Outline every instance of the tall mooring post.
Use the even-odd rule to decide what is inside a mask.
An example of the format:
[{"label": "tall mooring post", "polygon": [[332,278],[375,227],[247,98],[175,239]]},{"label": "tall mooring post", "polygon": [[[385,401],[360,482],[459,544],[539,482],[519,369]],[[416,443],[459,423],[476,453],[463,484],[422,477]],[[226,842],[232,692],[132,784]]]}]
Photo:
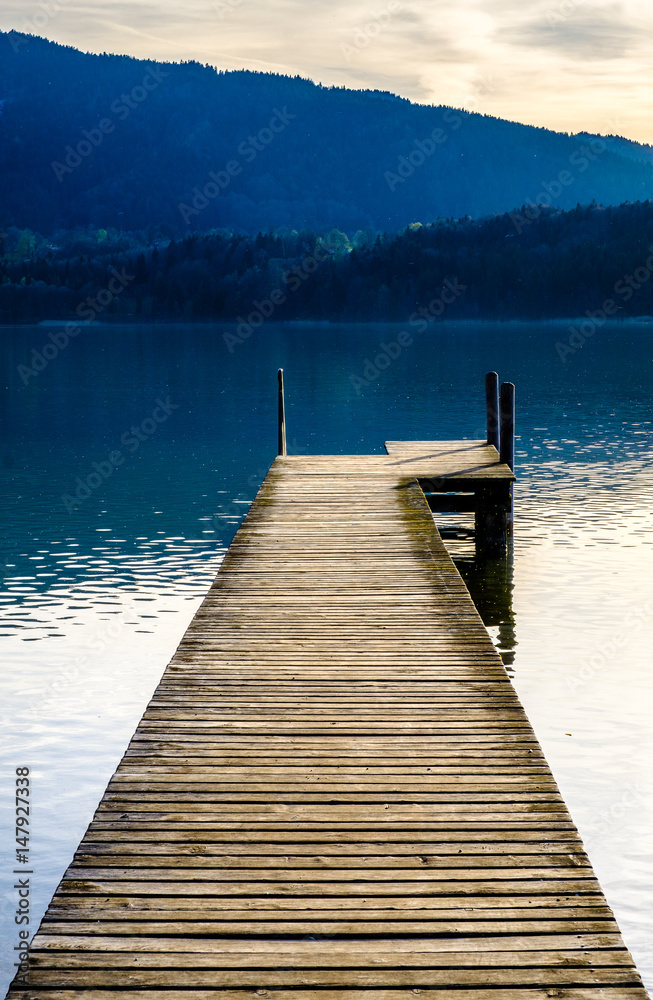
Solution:
[{"label": "tall mooring post", "polygon": [[287,455],[286,438],[285,403],[283,373],[283,369],[278,369],[278,455],[283,456]]},{"label": "tall mooring post", "polygon": [[499,427],[499,377],[497,372],[491,372],[486,374],[485,378],[486,400],[486,411],[487,445],[493,445],[499,451],[500,444]]}]

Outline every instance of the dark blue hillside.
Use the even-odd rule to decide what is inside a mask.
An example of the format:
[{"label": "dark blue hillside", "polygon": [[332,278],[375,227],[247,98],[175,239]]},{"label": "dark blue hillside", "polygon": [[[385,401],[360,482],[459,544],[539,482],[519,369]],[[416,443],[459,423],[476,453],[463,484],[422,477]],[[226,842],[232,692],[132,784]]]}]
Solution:
[{"label": "dark blue hillside", "polygon": [[556,209],[591,203],[616,204],[653,197],[653,166],[645,153],[639,162],[622,142],[567,135],[443,107],[417,105],[379,93],[318,86],[307,80],[257,72],[221,72],[198,63],[152,64],[124,56],[87,54],[32,36],[0,32],[0,227],[29,227],[42,233],[88,225],[139,230],[165,226],[170,236],[219,227],[246,232],[280,228],[398,229],[411,222],[503,212],[531,201],[549,201]]}]

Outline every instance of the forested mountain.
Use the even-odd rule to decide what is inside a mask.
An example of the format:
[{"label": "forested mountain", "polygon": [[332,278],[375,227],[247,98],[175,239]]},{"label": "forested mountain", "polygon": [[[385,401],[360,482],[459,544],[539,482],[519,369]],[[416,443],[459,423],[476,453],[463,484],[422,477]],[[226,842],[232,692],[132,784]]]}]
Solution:
[{"label": "forested mountain", "polygon": [[653,201],[613,207],[587,206],[568,211],[543,209],[530,221],[521,211],[485,219],[409,226],[403,232],[383,235],[361,230],[351,237],[340,231],[267,232],[251,236],[220,231],[146,247],[132,234],[74,235],[64,248],[51,247],[45,239],[10,233],[17,242],[12,252],[0,257],[0,323],[70,319],[70,336],[80,333],[79,322],[121,320],[232,320],[240,324],[231,348],[268,320],[400,321],[417,330],[442,319],[496,319],[586,316],[596,325],[608,318],[653,315]]},{"label": "forested mountain", "polygon": [[196,63],[152,64],[124,56],[87,54],[36,37],[0,32],[0,229],[15,226],[50,234],[77,226],[145,231],[152,226],[169,237],[220,227],[244,233],[288,227],[297,230],[334,226],[351,233],[365,227],[386,231],[440,218],[479,217],[531,202],[562,208],[591,203],[616,204],[653,197],[651,149],[621,140],[561,134],[449,108],[418,105],[388,94],[319,86],[303,78],[245,71],[225,72]]}]

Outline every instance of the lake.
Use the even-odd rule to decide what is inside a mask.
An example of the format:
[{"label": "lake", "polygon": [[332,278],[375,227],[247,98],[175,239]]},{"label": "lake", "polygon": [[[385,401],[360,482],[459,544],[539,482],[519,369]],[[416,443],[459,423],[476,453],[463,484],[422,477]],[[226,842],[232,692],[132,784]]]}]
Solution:
[{"label": "lake", "polygon": [[555,348],[570,343],[569,324],[442,324],[419,334],[397,325],[264,325],[239,344],[229,326],[94,326],[65,345],[47,327],[2,328],[1,432],[3,533],[2,713],[2,988],[10,979],[15,926],[13,794],[16,767],[32,768],[34,813],[32,818],[33,918],[35,928],[172,653],[191,619],[276,452],[276,368],[285,368],[289,454],[382,453],[384,440],[484,438],[484,373],[493,369],[517,387],[517,423],[514,560],[511,576],[495,587],[466,561],[465,519],[448,516],[445,531],[508,667],[640,970],[653,988],[653,659],[653,324],[606,325],[573,352]]}]

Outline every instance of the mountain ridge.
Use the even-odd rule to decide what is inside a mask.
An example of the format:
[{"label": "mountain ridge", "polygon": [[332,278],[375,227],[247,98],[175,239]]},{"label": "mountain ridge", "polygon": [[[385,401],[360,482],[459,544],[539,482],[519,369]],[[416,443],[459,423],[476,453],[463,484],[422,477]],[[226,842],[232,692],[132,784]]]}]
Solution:
[{"label": "mountain ridge", "polygon": [[0,32],[0,163],[4,182],[0,197],[0,226],[27,227],[47,234],[77,226],[114,227],[137,231],[160,226],[170,237],[219,227],[251,233],[284,227],[397,230],[410,223],[469,216],[477,218],[542,203],[562,210],[589,203],[617,204],[653,197],[652,149],[617,136],[570,135],[440,105],[420,105],[396,95],[321,85],[302,78],[246,70],[224,71],[195,62],[164,63],[108,54],[94,54],[17,32]]}]

